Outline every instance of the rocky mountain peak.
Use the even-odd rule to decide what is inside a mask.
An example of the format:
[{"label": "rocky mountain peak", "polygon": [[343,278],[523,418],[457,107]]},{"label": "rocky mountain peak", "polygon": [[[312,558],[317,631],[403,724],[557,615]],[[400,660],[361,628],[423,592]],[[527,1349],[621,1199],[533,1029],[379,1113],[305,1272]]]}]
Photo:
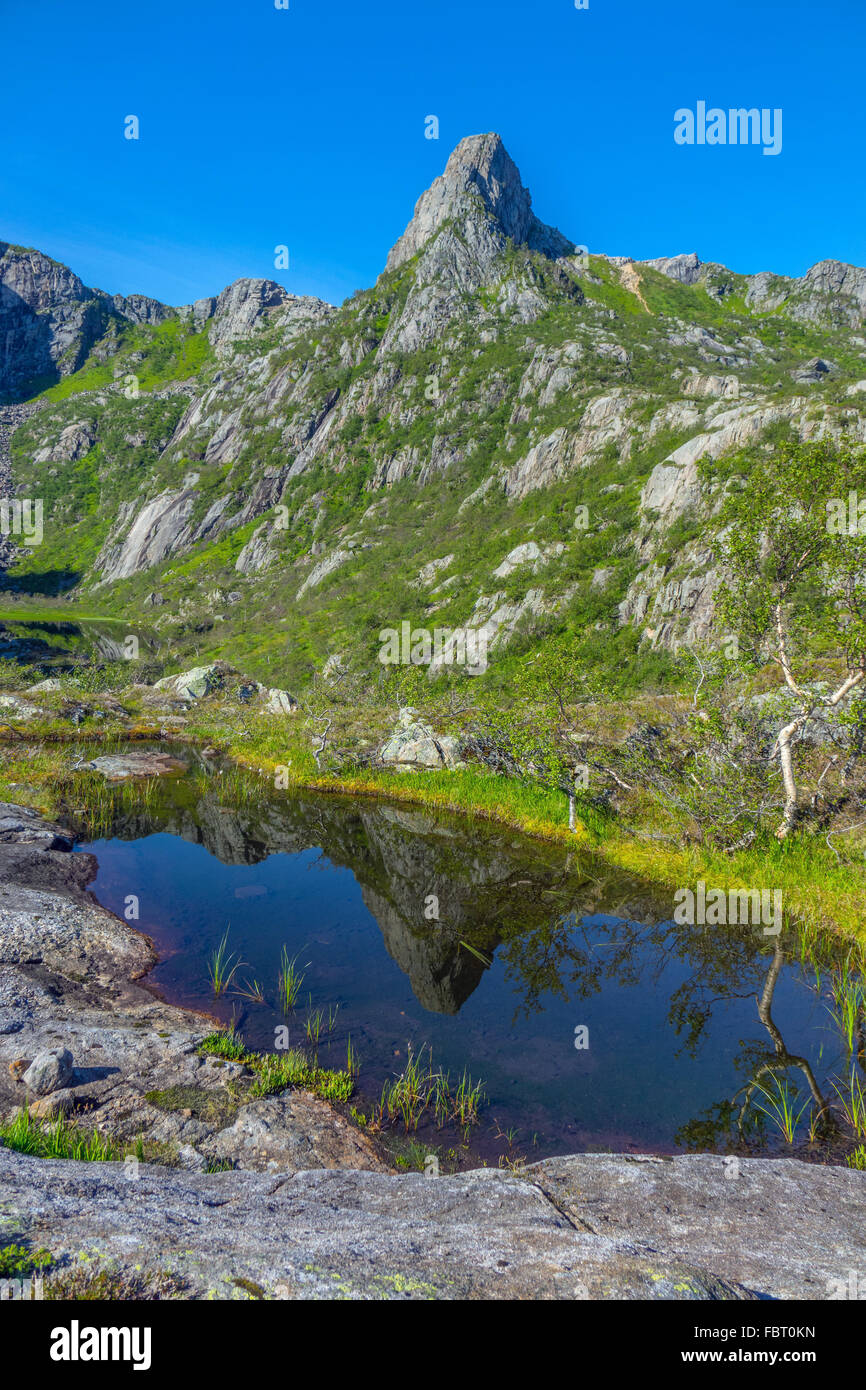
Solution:
[{"label": "rocky mountain peak", "polygon": [[199,301],[192,308],[194,316],[212,317],[210,340],[219,355],[230,353],[234,342],[249,335],[263,321],[269,321],[273,313],[278,313],[283,327],[288,335],[301,330],[313,321],[319,321],[333,311],[333,306],[315,297],[294,295],[273,280],[257,278],[240,278],[225,288],[215,300]]},{"label": "rocky mountain peak", "polygon": [[477,216],[479,198],[488,218],[504,236],[553,258],[572,253],[574,245],[557,230],[542,223],[532,211],[530,194],[498,134],[492,132],[464,138],[451,154],[444,172],[418,200],[411,223],[390,252],[386,269],[393,270],[409,259],[449,220],[460,222],[471,216]]}]

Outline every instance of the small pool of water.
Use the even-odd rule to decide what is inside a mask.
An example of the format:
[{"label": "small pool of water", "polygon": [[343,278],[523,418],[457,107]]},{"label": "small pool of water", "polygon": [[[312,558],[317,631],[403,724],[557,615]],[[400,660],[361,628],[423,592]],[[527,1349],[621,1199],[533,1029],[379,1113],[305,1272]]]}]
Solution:
[{"label": "small pool of water", "polygon": [[130,626],[120,622],[76,618],[73,610],[68,621],[41,619],[35,615],[29,619],[0,619],[0,659],[34,667],[48,676],[86,668],[91,664],[130,660],[134,653],[135,659],[148,660],[154,657],[158,644],[150,632],[136,625]]},{"label": "small pool of water", "polygon": [[[473,1140],[482,1153],[528,1156],[603,1149],[669,1152],[693,1148],[732,1151],[739,1133],[733,1121],[752,1077],[768,1085],[774,1074],[804,1101],[811,1085],[820,1096],[851,1068],[845,1045],[812,968],[791,959],[786,945],[752,928],[675,925],[672,899],[636,879],[613,873],[593,856],[458,818],[378,802],[273,791],[262,779],[227,803],[217,767],[201,762],[194,775],[149,787],[144,806],[128,788],[104,837],[78,846],[99,858],[94,896],[121,917],[138,908],[137,926],[153,938],[161,960],[149,980],[167,1000],[235,1019],[248,1044],[273,1050],[276,1029],[288,1025],[292,1043],[309,1047],[306,1020],[322,1010],[317,1053],[322,1066],[344,1067],[349,1038],[358,1060],[362,1109],[405,1064],[408,1049],[431,1049],[434,1066],[483,1081],[486,1099]],[[783,1148],[777,1124],[758,1109],[767,1099],[752,1091],[742,1128],[752,1150]],[[215,1001],[209,980],[208,961],[225,933],[240,963],[229,992]],[[287,1019],[278,1008],[276,986],[284,946],[304,976],[296,1007]],[[254,980],[264,988],[264,1003],[248,998]]]}]

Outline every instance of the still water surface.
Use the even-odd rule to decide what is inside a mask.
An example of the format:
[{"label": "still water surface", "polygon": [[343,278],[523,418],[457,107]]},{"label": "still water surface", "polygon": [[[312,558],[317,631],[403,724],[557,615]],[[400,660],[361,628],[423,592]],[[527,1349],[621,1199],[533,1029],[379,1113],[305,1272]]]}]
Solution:
[{"label": "still water surface", "polygon": [[[222,804],[216,770],[209,775],[159,785],[145,810],[119,812],[104,838],[78,846],[98,856],[95,897],[122,917],[131,894],[139,900],[139,927],[153,938],[161,959],[150,980],[168,1000],[238,1019],[244,1038],[255,1048],[273,1049],[276,1028],[287,1021],[277,1008],[276,985],[284,945],[305,974],[296,1009],[287,1019],[292,1043],[307,1045],[305,1025],[310,1012],[324,1011],[317,1052],[322,1066],[345,1066],[348,1038],[360,1062],[359,1091],[369,1100],[402,1069],[408,1049],[432,1048],[433,1063],[459,1077],[465,1069],[484,1082],[486,1100],[477,1139],[481,1147],[508,1132],[520,1151],[534,1158],[557,1152],[604,1149],[668,1152],[691,1148],[731,1149],[746,1085],[768,1061],[801,1099],[846,1072],[846,1048],[814,974],[759,928],[682,926],[670,921],[674,900],[636,879],[615,874],[591,856],[459,818],[347,798],[262,791],[261,781],[243,805]],[[230,949],[242,962],[233,980],[237,991],[255,979],[264,987],[264,1004],[232,992],[215,1002],[208,975],[208,960],[228,928]],[[758,1108],[754,1091],[742,1119],[753,1147],[778,1150],[781,1136]],[[588,1029],[588,1047],[577,1047],[578,1029]]]}]

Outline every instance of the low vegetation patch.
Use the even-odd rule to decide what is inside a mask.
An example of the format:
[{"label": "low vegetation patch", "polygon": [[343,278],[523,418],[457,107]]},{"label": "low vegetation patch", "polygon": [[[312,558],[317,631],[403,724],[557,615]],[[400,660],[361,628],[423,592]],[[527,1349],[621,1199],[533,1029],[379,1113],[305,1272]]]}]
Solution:
[{"label": "low vegetation patch", "polygon": [[221,1129],[232,1123],[237,1115],[240,1098],[233,1096],[223,1087],[211,1089],[189,1085],[176,1085],[166,1089],[149,1091],[145,1095],[145,1100],[159,1109],[169,1112],[189,1112],[190,1117]]},{"label": "low vegetation patch", "polygon": [[301,1049],[289,1049],[281,1053],[264,1054],[251,1051],[230,1031],[218,1031],[205,1038],[199,1046],[199,1053],[239,1062],[250,1068],[254,1074],[253,1083],[248,1093],[248,1098],[258,1098],[278,1093],[292,1086],[306,1090],[326,1100],[344,1102],[349,1100],[354,1090],[354,1068],[350,1049],[345,1070],[332,1070],[321,1068],[310,1062]]},{"label": "low vegetation patch", "polygon": [[54,1256],[46,1249],[35,1249],[14,1244],[0,1247],[0,1278],[25,1277],[48,1268],[54,1263]]},{"label": "low vegetation patch", "polygon": [[158,1301],[179,1299],[187,1296],[188,1282],[180,1276],[165,1271],[145,1272],[98,1267],[79,1266],[73,1269],[55,1274],[46,1280],[43,1297],[47,1301]]},{"label": "low vegetation patch", "polygon": [[34,1119],[27,1109],[22,1109],[11,1122],[0,1124],[0,1144],[15,1151],[41,1158],[101,1162],[122,1161],[126,1148],[95,1130],[87,1130],[61,1116],[50,1122],[42,1123]]}]

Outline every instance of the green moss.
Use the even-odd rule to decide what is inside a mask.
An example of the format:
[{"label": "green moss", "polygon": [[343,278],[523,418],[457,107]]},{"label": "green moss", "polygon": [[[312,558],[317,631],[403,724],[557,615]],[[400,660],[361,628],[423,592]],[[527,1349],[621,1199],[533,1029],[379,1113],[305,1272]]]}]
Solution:
[{"label": "green moss", "polygon": [[153,1090],[145,1094],[146,1101],[160,1109],[170,1112],[191,1111],[191,1117],[222,1129],[232,1123],[238,1114],[239,1102],[224,1089],[209,1089],[192,1085],[176,1085],[162,1090]]}]

